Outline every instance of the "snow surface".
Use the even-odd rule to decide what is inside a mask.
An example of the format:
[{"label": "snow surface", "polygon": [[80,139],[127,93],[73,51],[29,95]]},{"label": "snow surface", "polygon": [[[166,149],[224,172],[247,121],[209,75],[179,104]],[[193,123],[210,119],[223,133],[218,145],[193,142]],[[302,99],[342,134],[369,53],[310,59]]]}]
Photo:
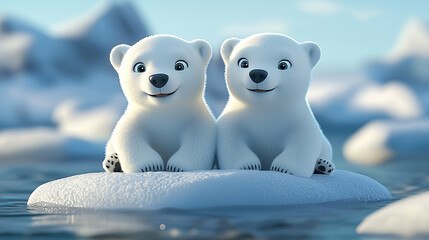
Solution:
[{"label": "snow surface", "polygon": [[114,173],[90,173],[66,178],[46,183],[38,187],[31,195],[28,201],[29,206],[55,207],[59,206],[89,208],[119,209],[128,208],[154,209],[171,208],[189,209],[228,206],[262,206],[321,203],[329,202],[360,203],[385,200],[390,199],[391,195],[386,188],[371,178],[358,174],[341,170],[337,170],[334,175],[314,175],[310,178],[299,177],[270,171],[212,170],[177,173],[167,172],[153,172],[132,174]]},{"label": "snow surface", "polygon": [[358,164],[367,165],[375,165],[394,158],[408,157],[412,156],[414,157],[429,158],[429,119],[420,119],[422,120],[401,121],[383,120],[385,121],[378,120],[368,123],[348,139],[345,144],[343,151],[346,158],[350,161]]},{"label": "snow surface", "polygon": [[409,237],[417,235],[429,235],[429,192],[425,192],[412,196],[406,198],[390,204],[380,209],[366,217],[356,229],[357,233],[364,234],[373,234],[396,235],[404,237]]}]

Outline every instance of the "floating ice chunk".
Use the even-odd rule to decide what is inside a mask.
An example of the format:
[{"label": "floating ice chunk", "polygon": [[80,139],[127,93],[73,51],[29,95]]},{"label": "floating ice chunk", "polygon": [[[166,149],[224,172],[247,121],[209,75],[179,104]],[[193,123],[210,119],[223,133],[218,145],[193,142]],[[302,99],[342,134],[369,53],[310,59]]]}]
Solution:
[{"label": "floating ice chunk", "polygon": [[346,141],[343,151],[346,158],[350,161],[358,164],[367,165],[375,165],[386,161],[394,157],[429,157],[429,120],[415,120],[413,121],[374,121],[369,123],[360,129]]},{"label": "floating ice chunk", "polygon": [[82,139],[66,136],[54,128],[44,127],[35,127],[31,128],[20,128],[4,130],[0,131],[0,161],[2,164],[9,163],[38,162],[61,161],[65,161],[74,158],[102,157],[104,152],[104,143],[99,143],[87,141]]},{"label": "floating ice chunk", "polygon": [[398,235],[404,237],[410,237],[416,235],[429,235],[429,192],[425,192],[417,195],[411,196],[388,205],[367,216],[357,228],[356,231],[361,234],[377,234]]},{"label": "floating ice chunk", "polygon": [[28,129],[25,128],[4,130],[0,132],[0,162],[7,161],[13,162],[30,161],[46,161],[47,159],[60,158],[64,158],[65,156],[64,144],[65,140],[64,136],[60,135],[55,129],[46,127],[39,127]]},{"label": "floating ice chunk", "polygon": [[185,209],[230,206],[261,206],[334,202],[359,203],[391,199],[390,193],[385,187],[368,177],[355,173],[339,170],[332,175],[314,175],[310,178],[299,177],[270,171],[218,170],[176,173],[168,172],[152,172],[132,174],[116,173],[92,173],[74,176],[46,183],[38,187],[31,195],[28,201],[29,206],[58,206],[90,208],[118,209],[131,208],[149,209],[176,208]]}]

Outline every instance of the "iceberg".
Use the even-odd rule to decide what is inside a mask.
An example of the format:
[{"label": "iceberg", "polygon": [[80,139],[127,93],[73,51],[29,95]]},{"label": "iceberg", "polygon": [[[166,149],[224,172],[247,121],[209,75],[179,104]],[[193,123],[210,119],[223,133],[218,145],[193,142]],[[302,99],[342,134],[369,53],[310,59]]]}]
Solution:
[{"label": "iceberg", "polygon": [[43,184],[34,191],[29,198],[28,205],[32,207],[70,207],[100,209],[138,209],[151,210],[167,208],[189,209],[231,206],[268,206],[298,204],[310,204],[331,202],[346,203],[362,203],[386,200],[391,198],[389,191],[379,183],[366,176],[338,169],[333,175],[313,175],[310,179],[271,171],[241,170],[211,170],[176,173],[170,172],[151,172],[131,174],[117,173],[90,173],[68,177]]}]

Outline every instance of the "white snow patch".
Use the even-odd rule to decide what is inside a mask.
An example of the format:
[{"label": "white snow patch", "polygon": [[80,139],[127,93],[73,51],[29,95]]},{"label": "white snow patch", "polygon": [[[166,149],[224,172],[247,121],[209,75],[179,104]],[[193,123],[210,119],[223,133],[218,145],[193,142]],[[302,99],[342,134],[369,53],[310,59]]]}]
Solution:
[{"label": "white snow patch", "polygon": [[[32,43],[33,40],[30,34],[22,33],[18,33],[6,35],[7,34],[2,33],[0,28],[0,73],[4,71],[6,72],[10,71],[11,72],[19,70],[22,66],[25,59],[25,54]],[[0,26],[1,24],[1,18],[0,20]]]},{"label": "white snow patch", "polygon": [[409,56],[429,57],[429,27],[426,23],[419,19],[415,18],[410,18],[406,23],[400,35],[394,48],[388,57],[388,60],[393,61]]},{"label": "white snow patch", "polygon": [[393,118],[404,119],[416,118],[423,115],[423,110],[418,100],[412,90],[405,85],[399,82],[390,82],[384,85],[374,84],[364,88],[357,92],[352,98],[350,103],[352,108],[354,108],[365,111],[380,112],[384,113]]},{"label": "white snow patch", "polygon": [[41,127],[37,127],[29,129],[24,128],[16,129],[11,129],[0,131],[0,162],[6,161],[10,162],[21,161],[27,161],[30,159],[33,161],[43,161],[47,159],[58,158],[65,158],[65,153],[64,144],[66,139],[53,128]]},{"label": "white snow patch", "polygon": [[79,138],[67,136],[63,134],[54,128],[44,127],[33,127],[31,128],[13,128],[0,131],[0,163],[5,164],[11,164],[29,162],[65,161],[71,159],[96,157],[101,159],[103,158],[105,142],[100,143],[88,141]]},{"label": "white snow patch", "polygon": [[123,112],[124,107],[121,101],[118,101],[110,103],[108,102],[103,105],[97,102],[94,106],[86,106],[85,102],[75,100],[62,101],[54,111],[53,115],[54,121],[58,123],[59,131],[67,136],[75,137],[87,140],[93,142],[101,142],[105,143],[109,138],[116,123]]},{"label": "white snow patch", "polygon": [[390,204],[380,209],[366,217],[356,229],[357,233],[362,234],[374,234],[397,235],[404,237],[411,237],[417,235],[429,235],[429,192],[424,192],[419,194],[412,196],[406,198]]},{"label": "white snow patch", "polygon": [[337,170],[334,175],[314,175],[310,178],[299,177],[270,171],[216,170],[177,173],[167,172],[153,172],[132,174],[116,173],[92,173],[74,176],[46,183],[38,187],[31,195],[28,201],[28,206],[54,207],[58,206],[88,208],[119,209],[152,209],[173,208],[186,209],[231,206],[260,206],[338,202],[359,203],[391,199],[390,193],[385,187],[368,177],[354,173],[341,170]]}]

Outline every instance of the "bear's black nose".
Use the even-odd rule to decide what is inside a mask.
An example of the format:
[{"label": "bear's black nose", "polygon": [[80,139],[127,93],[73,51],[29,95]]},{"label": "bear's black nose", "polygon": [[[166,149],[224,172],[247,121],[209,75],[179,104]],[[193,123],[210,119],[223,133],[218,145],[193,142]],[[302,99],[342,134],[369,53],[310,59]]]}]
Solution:
[{"label": "bear's black nose", "polygon": [[153,86],[158,87],[156,88],[161,88],[167,84],[169,78],[168,75],[164,74],[154,74],[150,76],[149,75],[149,80]]},{"label": "bear's black nose", "polygon": [[255,69],[251,71],[250,70],[249,75],[252,81],[256,83],[260,83],[265,80],[268,74],[268,72],[264,70],[260,69]]}]

